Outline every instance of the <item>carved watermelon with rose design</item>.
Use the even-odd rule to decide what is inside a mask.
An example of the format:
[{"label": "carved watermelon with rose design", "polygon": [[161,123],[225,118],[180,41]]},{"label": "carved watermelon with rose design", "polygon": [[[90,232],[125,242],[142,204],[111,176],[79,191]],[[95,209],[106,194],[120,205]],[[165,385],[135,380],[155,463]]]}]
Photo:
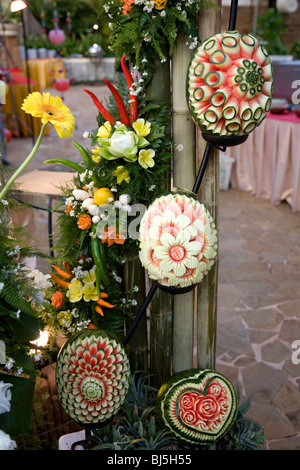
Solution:
[{"label": "carved watermelon with rose design", "polygon": [[214,371],[208,370],[197,370],[193,369],[176,374],[160,388],[157,398],[157,409],[161,419],[165,426],[179,439],[192,443],[208,443],[213,442],[221,438],[231,427],[236,417],[237,411],[237,398],[232,384],[222,375]]}]

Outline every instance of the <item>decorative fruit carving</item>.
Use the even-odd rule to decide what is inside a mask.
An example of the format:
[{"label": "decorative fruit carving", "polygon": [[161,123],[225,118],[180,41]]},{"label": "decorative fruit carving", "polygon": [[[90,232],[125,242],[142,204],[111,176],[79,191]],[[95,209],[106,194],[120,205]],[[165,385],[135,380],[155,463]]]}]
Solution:
[{"label": "decorative fruit carving", "polygon": [[217,234],[213,219],[203,204],[191,195],[179,192],[174,192],[159,197],[151,204],[141,220],[140,229],[140,256],[142,264],[147,270],[150,278],[158,281],[162,286],[185,287],[199,283],[214,263],[217,253]]},{"label": "decorative fruit carving", "polygon": [[207,444],[214,442],[221,438],[230,428],[236,419],[237,411],[237,398],[233,387],[229,380],[221,374],[211,370],[202,370],[193,369],[181,372],[175,375],[162,385],[157,396],[157,412],[161,421],[170,431],[176,438],[190,443]]},{"label": "decorative fruit carving", "polygon": [[81,331],[69,338],[59,353],[56,370],[56,380],[58,395],[61,403],[66,412],[70,417],[83,426],[92,426],[107,421],[115,415],[122,405],[125,399],[129,386],[130,373],[129,362],[124,348],[109,334],[103,331],[93,329]]},{"label": "decorative fruit carving", "polygon": [[273,87],[272,66],[268,53],[255,37],[250,34],[241,34],[237,31],[226,31],[206,39],[195,52],[188,69],[187,92],[188,105],[193,119],[200,127],[203,133],[218,135],[247,135],[261,123],[270,107]]}]

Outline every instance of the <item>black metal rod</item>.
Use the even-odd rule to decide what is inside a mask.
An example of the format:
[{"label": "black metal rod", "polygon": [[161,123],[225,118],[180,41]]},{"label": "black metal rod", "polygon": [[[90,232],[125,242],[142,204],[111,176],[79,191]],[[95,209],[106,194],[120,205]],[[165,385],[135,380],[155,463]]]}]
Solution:
[{"label": "black metal rod", "polygon": [[204,153],[198,172],[192,191],[193,192],[197,194],[199,190],[205,171],[209,158],[211,150],[211,145],[207,143]]},{"label": "black metal rod", "polygon": [[238,4],[238,0],[232,0],[231,3],[230,13],[228,30],[230,31],[234,31],[236,27],[236,23]]},{"label": "black metal rod", "polygon": [[128,342],[138,325],[141,319],[152,299],[158,287],[157,283],[153,283],[148,293],[146,298],[143,303],[130,328],[128,332],[123,341],[123,345],[126,346]]}]

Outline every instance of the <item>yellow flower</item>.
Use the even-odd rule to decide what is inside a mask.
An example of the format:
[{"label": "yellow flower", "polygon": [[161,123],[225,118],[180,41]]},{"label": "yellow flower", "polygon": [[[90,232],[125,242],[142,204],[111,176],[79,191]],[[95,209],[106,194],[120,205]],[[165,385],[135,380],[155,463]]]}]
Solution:
[{"label": "yellow flower", "polygon": [[98,146],[97,146],[93,149],[91,149],[92,155],[92,159],[93,159],[95,163],[99,163],[101,159],[100,151],[101,151],[100,147]]},{"label": "yellow flower", "polygon": [[71,303],[77,302],[81,300],[83,295],[82,290],[82,283],[78,280],[73,278],[69,286],[67,294],[66,294],[69,299]]},{"label": "yellow flower", "polygon": [[97,300],[99,296],[98,297],[97,289],[94,283],[95,282],[88,282],[83,286],[82,290],[83,298],[86,302],[92,301],[91,300],[95,301]]},{"label": "yellow flower", "polygon": [[152,167],[155,165],[154,158],[155,154],[154,150],[150,149],[148,150],[140,150],[138,159],[139,163],[143,168],[147,169],[148,167]]},{"label": "yellow flower", "polygon": [[167,3],[167,0],[154,0],[154,8],[158,10],[161,10],[165,8]]},{"label": "yellow flower", "polygon": [[75,119],[71,113],[70,110],[62,101],[58,96],[54,97],[48,93],[33,92],[24,99],[21,109],[34,117],[40,117],[43,124],[49,123],[53,124],[58,135],[62,138],[72,136],[75,125]]},{"label": "yellow flower", "polygon": [[88,271],[84,271],[83,274],[85,277],[82,278],[83,283],[94,282],[95,282],[96,278],[95,270],[93,269],[92,269]]},{"label": "yellow flower", "polygon": [[124,179],[128,184],[130,181],[130,176],[128,172],[124,166],[118,166],[114,172],[113,171],[113,176],[116,176],[117,178],[117,184],[121,184]]},{"label": "yellow flower", "polygon": [[138,118],[132,125],[132,126],[139,137],[144,137],[148,135],[150,133],[151,123],[147,122],[142,118]]},{"label": "yellow flower", "polygon": [[111,134],[112,128],[112,127],[109,121],[107,121],[98,129],[97,136],[97,137],[104,138],[109,138]]}]

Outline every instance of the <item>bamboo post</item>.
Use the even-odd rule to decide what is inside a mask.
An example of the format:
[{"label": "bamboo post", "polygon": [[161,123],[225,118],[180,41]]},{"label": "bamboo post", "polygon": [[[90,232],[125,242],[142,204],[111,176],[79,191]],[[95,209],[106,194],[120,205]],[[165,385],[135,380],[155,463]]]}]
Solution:
[{"label": "bamboo post", "polygon": [[[171,374],[172,350],[172,327],[173,305],[173,296],[159,289],[157,289],[150,304],[150,366],[151,382],[153,386],[159,387]],[[170,59],[163,63],[159,62],[155,63],[155,73],[147,90],[147,94],[152,97],[154,102],[160,104],[170,104],[171,97],[170,84]],[[171,185],[167,185],[165,190],[169,190]],[[167,176],[170,181],[170,173]],[[169,128],[166,132],[171,132]]]},{"label": "bamboo post", "polygon": [[[215,368],[215,360],[217,321],[218,269],[217,261],[211,270],[197,287],[197,355],[196,360],[198,368]],[[206,207],[210,212],[218,229],[218,210],[219,188],[219,152],[213,148],[210,154],[203,179],[198,194],[199,199]],[[199,35],[202,41],[220,31],[221,23],[221,0],[212,0],[212,3],[220,9],[211,8],[199,16],[198,24]],[[206,143],[198,129],[197,134],[198,165],[200,165],[202,157],[205,153]]]},{"label": "bamboo post", "polygon": [[[145,276],[145,272],[140,262],[138,255],[133,254],[127,258],[123,268],[124,284],[126,291],[131,291],[135,285],[138,287],[138,291],[132,293],[131,297],[136,301],[137,305],[136,306],[130,305],[130,313],[136,315],[140,306],[141,306],[146,295]],[[132,370],[148,373],[148,343],[147,320],[145,314],[141,319],[136,329],[132,335],[130,341],[127,345],[127,350],[130,363]],[[127,333],[130,329],[132,322],[128,322],[127,329]]]},{"label": "bamboo post", "polygon": [[[176,42],[172,58],[172,109],[173,115],[172,119],[173,127],[172,138],[175,143],[173,174],[173,183],[175,187],[191,191],[196,177],[196,129],[189,112],[187,104],[186,93],[186,75],[193,52],[186,44],[186,36],[181,33]],[[188,293],[175,295],[174,300],[173,343],[173,373],[193,367],[194,309],[194,290]],[[179,145],[183,146],[182,151],[175,147]]]}]

